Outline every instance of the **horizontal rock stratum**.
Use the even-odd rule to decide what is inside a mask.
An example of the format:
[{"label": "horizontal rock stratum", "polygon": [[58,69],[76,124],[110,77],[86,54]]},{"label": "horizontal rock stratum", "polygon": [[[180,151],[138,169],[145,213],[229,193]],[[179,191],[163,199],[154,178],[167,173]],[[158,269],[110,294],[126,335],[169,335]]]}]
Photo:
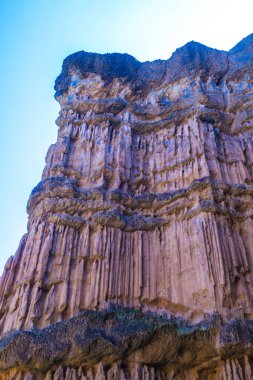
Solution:
[{"label": "horizontal rock stratum", "polygon": [[128,54],[97,54],[80,51],[64,59],[62,71],[55,83],[56,97],[62,109],[56,122],[59,128],[57,142],[49,148],[41,181],[32,192],[27,207],[29,218],[27,234],[23,236],[16,254],[8,260],[0,282],[0,380],[27,380],[129,380],[234,380],[253,379],[253,91],[253,33],[228,52],[215,50],[193,41],[176,50],[170,59],[141,63]]}]

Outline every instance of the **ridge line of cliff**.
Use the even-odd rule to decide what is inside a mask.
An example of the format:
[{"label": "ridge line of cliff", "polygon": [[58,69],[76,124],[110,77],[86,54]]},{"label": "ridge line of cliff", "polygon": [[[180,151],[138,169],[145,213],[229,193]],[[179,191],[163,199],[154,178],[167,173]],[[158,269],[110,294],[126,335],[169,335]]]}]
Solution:
[{"label": "ridge line of cliff", "polygon": [[[167,73],[167,80],[170,82],[177,80],[181,77],[193,75],[194,71],[202,72],[203,77],[210,75],[214,77],[214,81],[218,81],[230,70],[225,68],[227,55],[231,58],[232,70],[232,74],[241,69],[242,63],[244,67],[248,57],[247,56],[249,49],[253,54],[253,34],[250,34],[228,51],[219,50],[194,41],[190,41],[172,53],[171,57],[166,60],[159,60],[141,62],[132,56],[126,53],[109,53],[103,54],[83,51],[79,51],[70,55],[64,59],[61,73],[57,78],[55,82],[56,97],[66,90],[70,84],[70,73],[76,70],[84,77],[87,73],[93,73],[99,75],[104,79],[111,80],[118,77],[124,78],[136,86],[137,90],[142,87],[144,84],[163,81],[164,73]],[[152,74],[151,77],[147,73]]]}]

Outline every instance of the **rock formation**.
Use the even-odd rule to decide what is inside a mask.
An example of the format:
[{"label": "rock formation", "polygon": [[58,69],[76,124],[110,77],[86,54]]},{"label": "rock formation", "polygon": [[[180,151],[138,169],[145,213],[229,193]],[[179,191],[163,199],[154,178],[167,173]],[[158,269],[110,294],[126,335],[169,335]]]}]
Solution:
[{"label": "rock formation", "polygon": [[64,60],[61,75],[56,79],[55,88],[61,111],[56,123],[59,127],[57,142],[49,148],[41,181],[31,194],[27,208],[29,216],[28,229],[15,255],[8,260],[0,284],[0,379],[39,380],[104,380],[138,380],[253,379],[253,371],[253,71],[253,33],[228,52],[215,50],[193,41],[176,50],[170,59],[141,63],[127,54],[100,54],[80,52],[71,55]]}]

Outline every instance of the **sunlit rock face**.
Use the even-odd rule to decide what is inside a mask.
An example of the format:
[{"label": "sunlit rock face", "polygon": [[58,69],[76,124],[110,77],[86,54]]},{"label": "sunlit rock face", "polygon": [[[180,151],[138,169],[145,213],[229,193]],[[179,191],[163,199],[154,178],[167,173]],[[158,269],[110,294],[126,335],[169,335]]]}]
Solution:
[{"label": "sunlit rock face", "polygon": [[[253,35],[249,35],[228,52],[218,51],[192,41],[180,48],[166,61],[140,62],[126,54],[100,54],[79,52],[67,57],[55,85],[56,98],[62,108],[56,123],[59,127],[57,142],[49,148],[41,181],[31,194],[27,207],[29,215],[28,232],[22,239],[16,254],[8,260],[0,282],[0,332],[3,337],[0,343],[0,379],[90,379],[226,379],[253,379],[253,373],[253,288],[253,170]],[[101,330],[118,352],[118,356],[96,334]],[[146,322],[149,337],[141,336],[135,345],[135,339]],[[117,339],[109,333],[110,322],[117,330]],[[64,337],[61,349],[52,347]],[[90,321],[90,312],[100,327]],[[44,360],[48,349],[52,360]],[[80,318],[85,318],[84,324],[80,329]],[[89,353],[81,347],[90,345]],[[79,338],[74,339],[76,325]],[[39,346],[40,339],[49,343]],[[129,334],[134,323],[134,335]],[[21,331],[37,329],[31,333]],[[52,334],[57,338],[51,342]]]}]

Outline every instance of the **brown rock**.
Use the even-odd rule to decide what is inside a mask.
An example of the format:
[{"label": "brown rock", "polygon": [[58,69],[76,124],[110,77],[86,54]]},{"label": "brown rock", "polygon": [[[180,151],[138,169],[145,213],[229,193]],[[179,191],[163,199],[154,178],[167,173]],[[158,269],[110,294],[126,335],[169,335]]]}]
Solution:
[{"label": "brown rock", "polygon": [[[100,54],[81,52],[75,53],[64,60],[62,71],[55,84],[56,98],[62,107],[57,122],[59,128],[57,142],[49,148],[42,180],[32,192],[27,207],[29,215],[28,232],[22,239],[16,254],[8,261],[0,281],[0,333],[12,337],[7,349],[5,336],[0,343],[0,378],[45,379],[101,379],[107,378],[168,379],[250,379],[252,375],[252,359],[244,344],[251,344],[251,339],[237,332],[244,326],[250,335],[253,309],[253,242],[252,237],[253,195],[253,94],[252,81],[253,35],[250,35],[228,52],[219,51],[191,41],[175,52],[169,60],[140,63],[128,54]],[[223,327],[220,331],[221,345],[213,348],[211,333],[207,346],[217,354],[206,359],[184,343],[172,362],[168,358],[161,364],[164,349],[158,343],[141,351],[131,351],[131,360],[124,354],[107,358],[110,368],[104,367],[102,350],[99,355],[91,349],[96,358],[90,367],[86,362],[89,352],[79,358],[81,348],[77,345],[72,353],[72,358],[68,363],[64,358],[69,355],[72,340],[65,334],[64,345],[47,351],[37,335],[22,332],[31,329],[42,329],[57,322],[68,320],[87,309],[108,310],[112,305],[128,307],[188,320],[192,327],[199,321],[206,321],[206,315],[221,315]],[[38,364],[31,353],[40,346],[43,354]],[[43,358],[47,357],[47,368],[42,367]],[[14,330],[21,330],[13,335],[7,335]],[[133,347],[132,337],[127,345]]]}]

